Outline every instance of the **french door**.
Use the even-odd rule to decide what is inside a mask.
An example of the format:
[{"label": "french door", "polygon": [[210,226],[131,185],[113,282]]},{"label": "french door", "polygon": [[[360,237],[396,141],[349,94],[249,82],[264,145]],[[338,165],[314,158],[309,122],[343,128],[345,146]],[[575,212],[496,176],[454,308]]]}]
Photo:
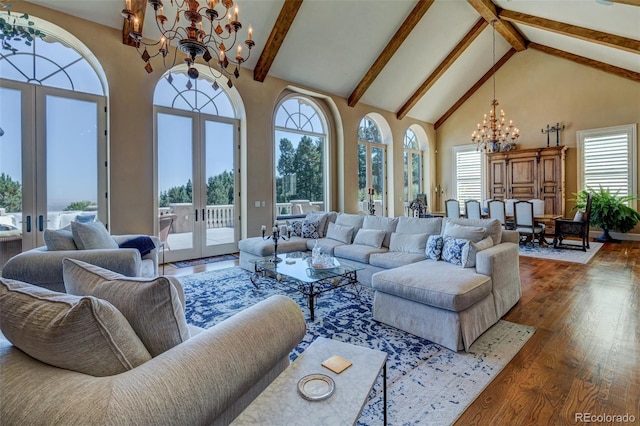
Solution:
[{"label": "french door", "polygon": [[234,119],[156,106],[157,177],[159,213],[160,217],[168,215],[173,218],[165,246],[165,262],[205,257],[236,252],[239,235],[239,222],[238,171],[239,121]]},{"label": "french door", "polygon": [[[370,198],[374,201],[374,210],[373,214],[377,216],[385,216],[387,208],[386,203],[386,145],[377,143],[368,142],[358,144],[358,159],[359,192],[360,196],[361,210],[371,214],[368,204]],[[374,189],[371,198],[368,194],[368,189]]]},{"label": "french door", "polygon": [[0,79],[0,190],[0,216],[4,216],[4,222],[11,222],[21,231],[23,251],[44,244],[44,229],[58,229],[67,225],[80,214],[99,219],[108,225],[106,196],[107,192],[107,181],[106,114],[104,97],[49,87]]}]

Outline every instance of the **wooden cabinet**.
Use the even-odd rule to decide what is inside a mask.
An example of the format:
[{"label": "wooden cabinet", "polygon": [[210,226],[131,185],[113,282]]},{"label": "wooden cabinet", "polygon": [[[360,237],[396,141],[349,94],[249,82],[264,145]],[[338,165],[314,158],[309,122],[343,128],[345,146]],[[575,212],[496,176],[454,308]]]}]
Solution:
[{"label": "wooden cabinet", "polygon": [[487,154],[488,186],[488,199],[514,199],[527,200],[535,198],[543,200],[545,205],[545,214],[554,215],[564,215],[565,209],[565,157],[567,146],[517,150]]}]

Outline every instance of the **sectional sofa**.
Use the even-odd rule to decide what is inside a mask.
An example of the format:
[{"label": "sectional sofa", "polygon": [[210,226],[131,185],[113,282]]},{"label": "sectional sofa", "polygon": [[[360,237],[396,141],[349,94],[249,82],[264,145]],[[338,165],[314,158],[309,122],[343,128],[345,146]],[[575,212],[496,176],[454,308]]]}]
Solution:
[{"label": "sectional sofa", "polygon": [[[373,314],[374,319],[437,343],[455,351],[469,348],[476,339],[510,310],[521,297],[518,250],[518,232],[503,230],[498,220],[481,219],[421,218],[402,217],[391,218],[330,212],[311,212],[304,219],[287,223],[293,234],[288,241],[279,241],[278,252],[309,251],[317,244],[324,251],[341,260],[357,263],[364,268],[358,274],[358,281],[374,290]],[[239,241],[240,266],[251,271],[254,267],[252,260],[273,255],[273,242],[258,236]]]}]

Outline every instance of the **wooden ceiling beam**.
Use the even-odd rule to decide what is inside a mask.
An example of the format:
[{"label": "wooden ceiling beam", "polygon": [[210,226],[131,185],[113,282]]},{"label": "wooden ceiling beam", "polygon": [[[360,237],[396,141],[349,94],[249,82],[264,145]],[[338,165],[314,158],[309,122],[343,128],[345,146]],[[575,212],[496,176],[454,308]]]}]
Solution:
[{"label": "wooden ceiling beam", "polygon": [[477,21],[473,27],[462,39],[442,62],[438,66],[409,99],[400,109],[396,114],[398,119],[404,118],[407,114],[435,83],[457,59],[478,36],[488,24],[485,19],[482,18]]},{"label": "wooden ceiling beam", "polygon": [[[139,26],[138,32],[142,34],[143,27],[147,2],[146,0],[131,0],[131,9],[134,13],[138,20]],[[123,44],[136,47],[137,43],[134,39],[129,36],[133,29],[133,22],[129,22],[126,18],[123,21],[122,40]]]},{"label": "wooden ceiling beam", "polygon": [[554,48],[532,42],[529,46],[531,48],[537,50],[565,59],[600,70],[611,74],[637,82],[640,82],[640,73],[630,70],[587,58]]},{"label": "wooden ceiling beam", "polygon": [[507,10],[503,10],[499,12],[499,17],[513,23],[521,24],[567,36],[602,45],[619,49],[633,53],[640,53],[640,41],[599,31],[560,22],[534,16],[518,12]]},{"label": "wooden ceiling beam", "polygon": [[358,102],[406,39],[424,15],[434,2],[436,0],[419,0],[413,9],[409,14],[369,69],[351,94],[348,99],[348,105],[353,108]]},{"label": "wooden ceiling beam", "polygon": [[640,8],[640,0],[608,0],[615,3],[630,5],[633,6],[639,6]]},{"label": "wooden ceiling beam", "polygon": [[285,0],[275,24],[254,69],[254,80],[260,82],[264,81],[290,28],[302,4],[303,0]]},{"label": "wooden ceiling beam", "polygon": [[527,47],[528,42],[511,23],[499,19],[499,12],[498,10],[491,0],[467,0],[470,5],[489,23],[495,21],[495,30],[517,51],[524,51]]},{"label": "wooden ceiling beam", "polygon": [[515,48],[511,48],[500,60],[496,62],[495,66],[485,73],[468,91],[441,117],[434,123],[434,130],[436,130],[464,103],[488,80],[517,52]]}]

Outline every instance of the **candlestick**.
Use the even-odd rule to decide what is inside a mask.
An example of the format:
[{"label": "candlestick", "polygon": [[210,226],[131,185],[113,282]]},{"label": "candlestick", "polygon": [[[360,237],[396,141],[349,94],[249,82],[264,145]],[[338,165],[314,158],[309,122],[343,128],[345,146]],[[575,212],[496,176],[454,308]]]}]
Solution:
[{"label": "candlestick", "polygon": [[274,246],[274,252],[273,257],[269,259],[270,262],[277,263],[282,261],[282,259],[278,257],[278,241],[281,239],[285,241],[289,240],[291,236],[291,230],[288,226],[284,225],[279,228],[277,222],[274,222],[271,235],[266,235],[266,226],[264,225],[261,226],[262,236],[263,240],[273,240]]}]

